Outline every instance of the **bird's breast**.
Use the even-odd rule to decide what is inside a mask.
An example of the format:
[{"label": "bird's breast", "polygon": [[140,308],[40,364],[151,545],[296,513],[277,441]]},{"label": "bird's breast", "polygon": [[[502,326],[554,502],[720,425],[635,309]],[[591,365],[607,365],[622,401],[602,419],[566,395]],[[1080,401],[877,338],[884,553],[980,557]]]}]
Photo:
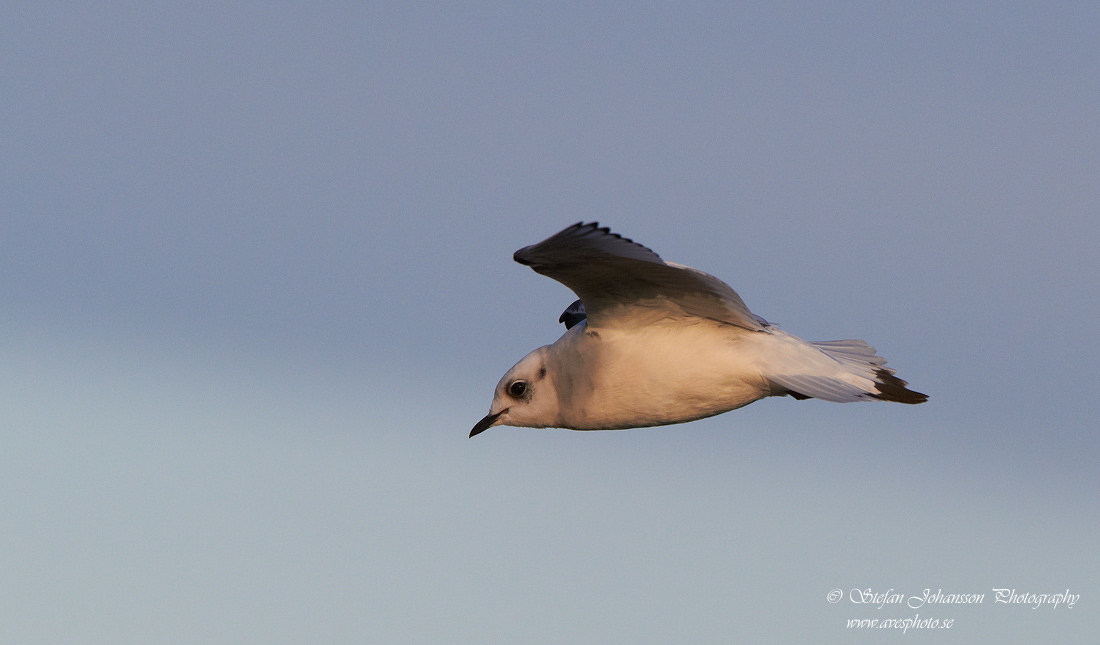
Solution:
[{"label": "bird's breast", "polygon": [[721,413],[745,405],[766,395],[767,388],[752,360],[746,338],[754,332],[723,324],[701,321],[695,324],[656,324],[630,329],[583,329],[577,334],[566,333],[553,347],[562,364],[555,370],[564,382],[556,384],[563,423],[575,429],[604,429],[638,427],[685,422]]}]

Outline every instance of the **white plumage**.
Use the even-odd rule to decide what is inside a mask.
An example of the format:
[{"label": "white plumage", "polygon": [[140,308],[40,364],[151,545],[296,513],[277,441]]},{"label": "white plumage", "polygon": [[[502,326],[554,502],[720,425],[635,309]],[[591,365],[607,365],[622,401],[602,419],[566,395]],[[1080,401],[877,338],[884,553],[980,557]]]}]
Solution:
[{"label": "white plumage", "polygon": [[751,312],[734,290],[720,280],[696,269],[663,261],[656,253],[593,223],[578,223],[535,245],[516,251],[515,260],[570,287],[581,298],[561,315],[568,331],[554,343],[534,350],[513,367],[498,383],[489,414],[472,429],[471,437],[492,426],[560,427],[581,430],[630,428],[686,422],[732,410],[764,397],[782,395],[842,402],[879,399],[913,404],[927,401],[926,395],[909,390],[868,344],[860,340],[809,342],[779,329]]}]

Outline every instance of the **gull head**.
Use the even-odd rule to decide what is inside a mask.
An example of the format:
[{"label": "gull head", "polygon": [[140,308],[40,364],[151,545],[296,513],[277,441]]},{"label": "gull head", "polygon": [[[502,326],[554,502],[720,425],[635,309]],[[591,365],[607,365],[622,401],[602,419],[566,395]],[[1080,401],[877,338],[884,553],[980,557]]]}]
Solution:
[{"label": "gull head", "polygon": [[526,427],[545,427],[554,425],[558,418],[558,404],[556,392],[548,375],[546,357],[549,349],[545,346],[531,352],[510,369],[500,380],[496,386],[490,412],[473,427],[469,436],[472,437],[495,425],[504,425]]}]

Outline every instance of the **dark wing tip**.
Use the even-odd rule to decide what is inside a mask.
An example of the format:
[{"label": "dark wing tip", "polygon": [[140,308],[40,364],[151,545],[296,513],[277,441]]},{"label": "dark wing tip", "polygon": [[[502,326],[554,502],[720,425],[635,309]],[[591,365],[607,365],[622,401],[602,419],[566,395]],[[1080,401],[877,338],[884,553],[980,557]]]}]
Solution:
[{"label": "dark wing tip", "polygon": [[[513,256],[514,261],[526,266],[534,266],[537,262],[532,256],[532,251],[536,248],[553,241],[555,242],[561,239],[578,235],[584,235],[592,230],[599,231],[598,222],[585,223],[582,221],[574,224],[566,228],[554,235],[536,244],[526,246],[516,251]],[[583,229],[589,229],[582,233],[578,233]],[[603,229],[609,233],[609,229]]]},{"label": "dark wing tip", "polygon": [[870,394],[879,400],[909,404],[918,404],[926,402],[929,398],[925,394],[907,389],[907,382],[893,375],[892,371],[880,367],[875,373],[878,381],[876,384],[877,394]]},{"label": "dark wing tip", "polygon": [[514,253],[513,260],[526,266],[535,266],[540,264],[537,258],[538,252],[547,246],[567,245],[583,247],[590,244],[587,239],[593,236],[602,237],[609,237],[637,248],[630,251],[626,255],[640,259],[664,263],[660,256],[649,248],[619,234],[610,231],[609,227],[600,227],[596,221],[586,223],[582,221],[572,225],[541,242],[521,248]]}]

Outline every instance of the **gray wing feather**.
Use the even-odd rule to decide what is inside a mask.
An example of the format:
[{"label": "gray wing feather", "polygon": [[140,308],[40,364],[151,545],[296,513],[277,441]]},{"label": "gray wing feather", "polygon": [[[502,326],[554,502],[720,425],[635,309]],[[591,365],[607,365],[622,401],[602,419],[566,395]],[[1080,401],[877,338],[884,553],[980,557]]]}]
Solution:
[{"label": "gray wing feather", "polygon": [[752,330],[761,330],[768,323],[751,312],[735,291],[719,279],[692,268],[663,261],[655,252],[592,222],[576,224],[537,244],[520,249],[513,255],[516,261],[564,284],[579,296],[587,313],[589,326],[609,325],[628,308],[659,310],[662,317],[689,317],[706,318]]}]

